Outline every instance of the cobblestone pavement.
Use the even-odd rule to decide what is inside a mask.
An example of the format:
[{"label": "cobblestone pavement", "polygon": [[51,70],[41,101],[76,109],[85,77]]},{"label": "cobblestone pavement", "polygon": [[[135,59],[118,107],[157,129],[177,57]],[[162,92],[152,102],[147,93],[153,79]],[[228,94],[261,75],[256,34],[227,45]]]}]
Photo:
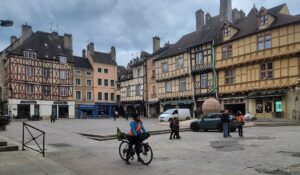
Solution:
[{"label": "cobblestone pavement", "polygon": [[[239,174],[252,175],[265,174],[282,175],[280,174],[296,175],[300,175],[300,127],[295,126],[285,127],[255,127],[245,128],[245,138],[239,138],[237,133],[232,133],[232,138],[226,139],[222,138],[222,134],[218,132],[185,132],[181,133],[182,139],[178,140],[168,140],[168,134],[156,135],[152,136],[147,140],[153,149],[154,154],[154,158],[152,162],[149,166],[144,166],[134,160],[131,165],[126,165],[120,158],[118,154],[118,147],[120,143],[116,140],[103,141],[99,142],[77,134],[82,133],[104,135],[115,134],[117,125],[122,131],[128,131],[128,121],[120,119],[115,122],[112,120],[77,120],[59,120],[54,124],[48,121],[30,122],[34,126],[46,131],[46,145],[47,149],[46,158],[54,161],[60,165],[72,171],[76,174],[85,175],[96,175],[100,174],[114,175],[121,174],[166,175],[170,174],[187,175],[201,174],[206,175],[232,175]],[[0,134],[6,137],[21,142],[21,123],[14,122],[8,126],[8,131],[2,132]],[[168,129],[167,125],[158,122],[154,119],[144,120],[145,127],[149,130],[155,130]]]}]

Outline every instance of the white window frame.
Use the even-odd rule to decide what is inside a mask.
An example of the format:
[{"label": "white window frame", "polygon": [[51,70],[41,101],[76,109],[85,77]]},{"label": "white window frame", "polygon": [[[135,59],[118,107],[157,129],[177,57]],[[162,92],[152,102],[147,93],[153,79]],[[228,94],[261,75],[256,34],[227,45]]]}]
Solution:
[{"label": "white window frame", "polygon": [[[75,91],[75,99],[78,100],[82,100],[82,91]],[[77,96],[77,92],[79,92],[80,96],[80,98],[76,98],[79,96]]]},{"label": "white window frame", "polygon": [[32,77],[34,73],[34,71],[33,66],[28,66],[27,64],[26,69],[26,76]]},{"label": "white window frame", "polygon": [[165,92],[168,92],[166,93],[171,92],[172,92],[172,81],[169,81],[165,82]]},{"label": "white window frame", "polygon": [[45,78],[49,78],[50,76],[50,68],[43,68],[43,77]]},{"label": "white window frame", "polygon": [[75,73],[77,75],[81,75],[81,71],[80,70],[76,70]]},{"label": "white window frame", "polygon": [[60,94],[60,96],[67,96],[67,88],[65,87],[61,87],[59,88]]},{"label": "white window frame", "polygon": [[[49,86],[45,85],[47,86],[42,86],[43,95],[46,96],[50,96],[51,94],[51,86]],[[44,92],[50,92],[48,94]],[[49,89],[48,90],[48,88],[49,88]]]},{"label": "white window frame", "polygon": [[186,91],[186,78],[180,78],[179,81],[179,91]]},{"label": "white window frame", "polygon": [[203,53],[202,52],[198,52],[198,54],[197,52],[195,56],[196,58],[196,63],[197,65],[201,65],[205,63],[204,62]]},{"label": "white window frame", "polygon": [[[87,79],[86,81],[86,85],[89,87],[92,87],[92,80],[91,79]],[[91,81],[90,86],[88,82],[90,81],[90,83]]]},{"label": "white window frame", "polygon": [[[91,71],[87,71],[86,73],[86,77],[87,76],[92,76],[92,72]],[[91,75],[89,75],[89,74],[90,74]]]},{"label": "white window frame", "polygon": [[65,70],[60,70],[60,79],[62,80],[66,80],[67,78],[67,71]]},{"label": "white window frame", "polygon": [[[184,58],[183,57],[179,57],[177,60],[176,65],[177,69],[183,69],[184,67]],[[178,61],[182,60],[182,61],[181,65],[180,62]]]},{"label": "white window frame", "polygon": [[[81,79],[80,78],[76,78],[75,81],[76,86],[80,86],[81,84]],[[78,81],[77,80],[79,80],[79,84]]]},{"label": "white window frame", "polygon": [[200,87],[203,88],[208,88],[208,74],[201,74],[200,81]]},{"label": "white window frame", "polygon": [[26,84],[26,94],[28,95],[32,95],[34,92],[34,85],[32,84]]},{"label": "white window frame", "polygon": [[29,50],[24,50],[23,53],[24,58],[31,58],[35,59],[36,57],[36,52]]},{"label": "white window frame", "polygon": [[[93,100],[93,96],[92,91],[87,91],[86,94],[86,100],[92,101]],[[91,98],[89,100],[88,96],[88,93],[91,93]]]},{"label": "white window frame", "polygon": [[166,73],[169,72],[169,67],[168,63],[162,63],[162,73]]}]

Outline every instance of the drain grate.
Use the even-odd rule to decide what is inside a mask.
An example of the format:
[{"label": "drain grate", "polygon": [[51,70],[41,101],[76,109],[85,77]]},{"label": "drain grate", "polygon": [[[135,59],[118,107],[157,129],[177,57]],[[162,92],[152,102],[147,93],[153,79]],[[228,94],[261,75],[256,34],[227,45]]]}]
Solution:
[{"label": "drain grate", "polygon": [[54,144],[48,144],[48,145],[56,147],[68,147],[73,146],[65,143],[56,143]]}]

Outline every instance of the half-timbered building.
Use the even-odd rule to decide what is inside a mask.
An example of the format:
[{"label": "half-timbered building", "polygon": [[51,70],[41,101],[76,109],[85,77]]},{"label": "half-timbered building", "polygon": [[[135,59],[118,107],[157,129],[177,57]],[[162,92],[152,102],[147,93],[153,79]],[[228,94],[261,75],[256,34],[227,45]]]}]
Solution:
[{"label": "half-timbered building", "polygon": [[145,78],[146,73],[145,64],[146,58],[150,55],[142,50],[140,57],[132,59],[128,65],[127,68],[127,75],[120,80],[121,86],[121,103],[128,114],[133,114],[138,111],[141,116],[145,116],[146,114],[145,97],[146,77]]},{"label": "half-timbered building", "polygon": [[245,18],[236,22],[228,21],[224,21],[222,25],[222,30],[216,42],[216,67],[218,74],[219,95],[223,108],[230,109],[233,113],[239,110],[253,114],[257,117],[291,117],[300,110],[300,105],[299,100],[300,94],[299,90],[300,82],[300,17],[291,15],[286,4],[284,4],[270,9],[262,8],[258,11],[254,6]]},{"label": "half-timbered building", "polygon": [[6,105],[6,110],[15,118],[28,118],[34,116],[39,116],[44,118],[49,117],[52,113],[58,118],[74,118],[73,83],[73,68],[72,45],[72,35],[68,34],[61,36],[56,32],[49,33],[38,31],[33,33],[30,25],[22,25],[22,35],[18,40],[16,37],[12,37],[12,43],[2,52],[2,60],[4,64],[4,83],[5,91],[4,95],[8,102]]}]

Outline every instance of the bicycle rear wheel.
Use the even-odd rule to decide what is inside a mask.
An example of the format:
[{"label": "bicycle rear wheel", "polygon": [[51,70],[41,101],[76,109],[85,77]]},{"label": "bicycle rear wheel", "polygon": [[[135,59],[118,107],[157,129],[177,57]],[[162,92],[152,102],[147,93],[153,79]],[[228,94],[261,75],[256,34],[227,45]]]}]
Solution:
[{"label": "bicycle rear wheel", "polygon": [[125,141],[122,141],[119,147],[119,154],[122,160],[126,160],[127,156],[127,153],[129,149],[129,142]]},{"label": "bicycle rear wheel", "polygon": [[153,153],[151,147],[147,144],[149,143],[143,143],[141,144],[140,153],[140,158],[144,161],[140,162],[145,165],[149,165],[151,162],[153,158]]}]

